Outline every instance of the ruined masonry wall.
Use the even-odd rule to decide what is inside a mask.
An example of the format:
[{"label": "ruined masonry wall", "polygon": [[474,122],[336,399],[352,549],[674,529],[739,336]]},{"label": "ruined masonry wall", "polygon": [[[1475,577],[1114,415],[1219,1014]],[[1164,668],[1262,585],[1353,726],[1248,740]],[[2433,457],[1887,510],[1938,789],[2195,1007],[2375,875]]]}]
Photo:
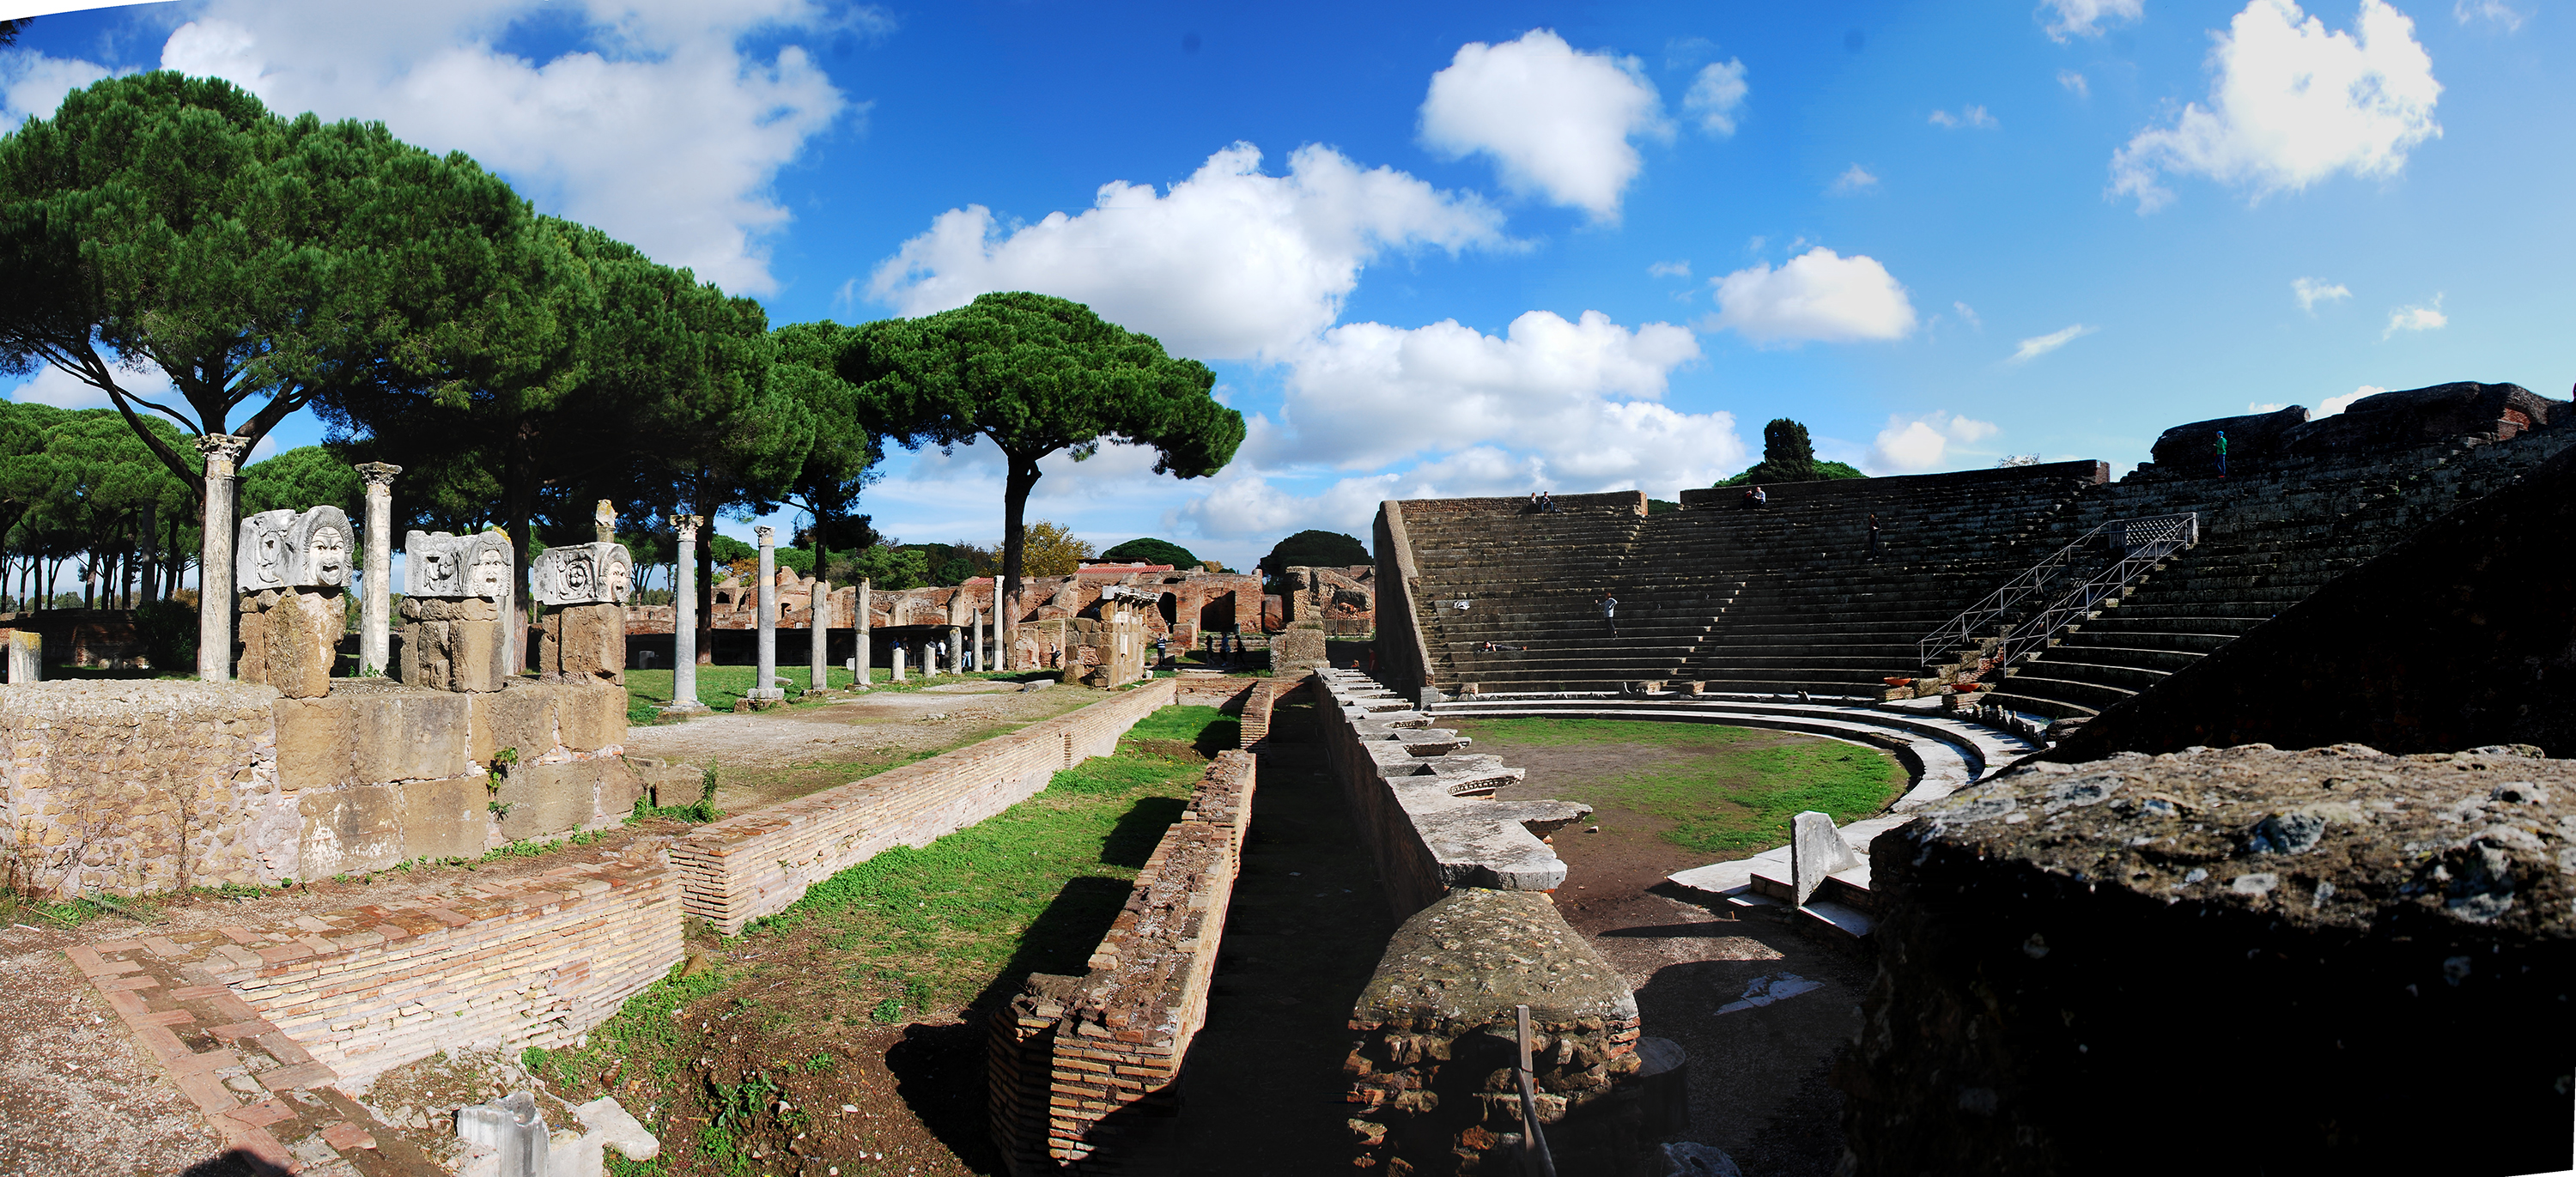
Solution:
[{"label": "ruined masonry wall", "polygon": [[751,920],[786,909],[811,886],[894,845],[921,846],[1003,810],[1045,788],[1054,772],[1113,750],[1117,739],[1143,717],[1176,698],[1175,679],[1154,679],[1096,705],[949,753],[701,828],[673,843],[672,862],[687,876],[688,914],[705,919],[727,935],[738,934]]},{"label": "ruined masonry wall", "polygon": [[664,975],[683,953],[679,877],[647,846],[629,856],[568,866],[533,877],[479,886],[436,905],[352,908],[275,925],[233,927],[142,938],[143,947],[186,972],[192,966],[238,993],[265,1019],[345,1080],[363,1081],[406,1062],[459,1046],[558,1047],[606,1020],[623,1001]]},{"label": "ruined masonry wall", "polygon": [[1181,1067],[1206,1016],[1209,993],[1248,822],[1257,769],[1250,753],[1221,752],[1196,787],[1189,808],[1166,832],[1140,872],[1123,909],[1088,961],[1089,972],[1081,978],[1040,977],[994,1018],[990,1088],[995,1140],[1013,1173],[1120,1174],[1164,1171],[1148,1151],[1134,1147],[1139,1131],[1176,1113]]}]

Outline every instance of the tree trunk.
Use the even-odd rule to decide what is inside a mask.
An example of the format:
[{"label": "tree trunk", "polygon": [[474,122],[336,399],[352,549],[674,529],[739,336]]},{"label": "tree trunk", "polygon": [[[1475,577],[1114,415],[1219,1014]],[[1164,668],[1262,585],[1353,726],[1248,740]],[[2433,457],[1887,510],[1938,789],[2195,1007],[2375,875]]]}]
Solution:
[{"label": "tree trunk", "polygon": [[1024,539],[1023,529],[1025,505],[1035,483],[1040,476],[1036,455],[1024,456],[1005,450],[1009,466],[1006,478],[1004,552],[1002,575],[996,581],[995,612],[1003,619],[1002,640],[1004,654],[1001,662],[1006,668],[1017,669],[1015,641],[1019,620],[1015,597],[1023,571]]}]

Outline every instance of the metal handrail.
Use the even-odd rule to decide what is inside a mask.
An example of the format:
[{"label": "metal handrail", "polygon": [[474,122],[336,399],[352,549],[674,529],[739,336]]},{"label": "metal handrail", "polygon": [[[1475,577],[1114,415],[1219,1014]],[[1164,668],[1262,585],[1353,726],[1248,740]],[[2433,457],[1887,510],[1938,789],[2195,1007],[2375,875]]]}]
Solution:
[{"label": "metal handrail", "polygon": [[2037,633],[2051,635],[2075,613],[2086,611],[2105,596],[2117,591],[2156,562],[2198,541],[2197,512],[2107,521],[2042,560],[1918,642],[1918,656],[1926,669],[1935,665],[1934,654],[1968,644],[1975,631],[2015,611],[2028,599],[2051,590],[2076,572],[2080,556],[2106,549],[2120,553],[2108,565],[2084,578],[2074,589],[2061,592],[2038,616],[2008,629],[1992,658],[1995,666],[2009,660],[2006,648],[2027,648],[2034,626],[2041,618],[2057,618]]}]

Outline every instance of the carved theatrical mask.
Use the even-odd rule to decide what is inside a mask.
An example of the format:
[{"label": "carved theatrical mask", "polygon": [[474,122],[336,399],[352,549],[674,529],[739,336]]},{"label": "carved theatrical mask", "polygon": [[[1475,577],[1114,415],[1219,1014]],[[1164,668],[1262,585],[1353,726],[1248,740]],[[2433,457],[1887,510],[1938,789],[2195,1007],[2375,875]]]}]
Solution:
[{"label": "carved theatrical mask", "polygon": [[464,573],[466,553],[465,541],[447,532],[426,533],[415,530],[407,532],[405,540],[406,571],[405,591],[408,596],[435,597],[461,597],[471,595],[466,591]]},{"label": "carved theatrical mask", "polygon": [[505,601],[511,596],[513,560],[507,537],[497,532],[483,532],[468,538],[467,595]]},{"label": "carved theatrical mask", "polygon": [[544,605],[559,606],[624,602],[631,586],[631,556],[623,545],[614,543],[592,543],[548,548],[531,563],[536,599]]},{"label": "carved theatrical mask", "polygon": [[344,588],[350,581],[355,535],[343,509],[325,504],[300,513],[287,533],[284,569],[287,583],[300,587]]},{"label": "carved theatrical mask", "polygon": [[281,509],[253,514],[242,518],[237,529],[235,560],[236,591],[251,593],[286,587],[290,584],[288,563],[289,533],[299,521],[295,511]]}]

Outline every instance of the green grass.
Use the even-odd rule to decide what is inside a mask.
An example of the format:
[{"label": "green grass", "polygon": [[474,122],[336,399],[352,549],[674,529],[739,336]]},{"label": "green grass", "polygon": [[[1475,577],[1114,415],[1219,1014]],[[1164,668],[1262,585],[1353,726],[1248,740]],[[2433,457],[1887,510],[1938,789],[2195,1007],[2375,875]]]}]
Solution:
[{"label": "green grass", "polygon": [[[701,666],[697,668],[697,697],[700,702],[718,711],[728,711],[753,688],[758,668],[749,666]],[[671,702],[674,671],[666,669],[631,669],[625,672],[630,723],[651,724],[658,720],[658,708]],[[1055,677],[1055,672],[942,674],[929,680],[914,672],[902,683],[892,683],[889,668],[875,667],[870,674],[870,689],[906,692],[963,680],[991,680],[1018,682]],[[777,676],[785,680],[791,706],[820,704],[798,704],[794,697],[807,689],[811,681],[810,666],[779,666]],[[850,671],[837,666],[828,668],[826,678],[829,689],[847,689],[857,681]]]},{"label": "green grass", "polygon": [[1663,837],[1679,846],[1710,854],[1764,849],[1787,842],[1794,815],[1807,810],[1824,811],[1840,824],[1875,815],[1904,788],[1909,775],[1891,754],[1874,748],[1739,727],[1589,719],[1498,719],[1460,723],[1488,750],[1509,758],[1508,747],[1565,747],[1590,744],[1646,745],[1667,748],[1687,759],[1603,774],[1576,788],[1557,790],[1569,799],[1634,810],[1673,822]]},{"label": "green grass", "polygon": [[814,1041],[775,1066],[809,1073],[828,1068],[845,1041],[875,1028],[965,1006],[987,992],[1014,989],[1029,972],[1078,973],[1123,904],[1137,870],[1181,810],[1207,763],[1188,749],[1232,737],[1235,721],[1208,707],[1166,707],[1145,718],[1114,753],[1057,773],[1041,794],[923,848],[895,847],[813,886],[799,901],[722,944],[756,959],[685,978],[675,972],[629,1001],[579,1049],[527,1052],[525,1064],[569,1098],[609,1089],[682,1153],[640,1165],[609,1157],[609,1172],[627,1177],[689,1168],[748,1173],[751,1160],[741,1151],[754,1108],[775,1101],[763,1070],[737,1084],[694,1073],[697,1060],[719,1049],[702,1028],[737,1015],[732,1033],[792,1034]]}]

